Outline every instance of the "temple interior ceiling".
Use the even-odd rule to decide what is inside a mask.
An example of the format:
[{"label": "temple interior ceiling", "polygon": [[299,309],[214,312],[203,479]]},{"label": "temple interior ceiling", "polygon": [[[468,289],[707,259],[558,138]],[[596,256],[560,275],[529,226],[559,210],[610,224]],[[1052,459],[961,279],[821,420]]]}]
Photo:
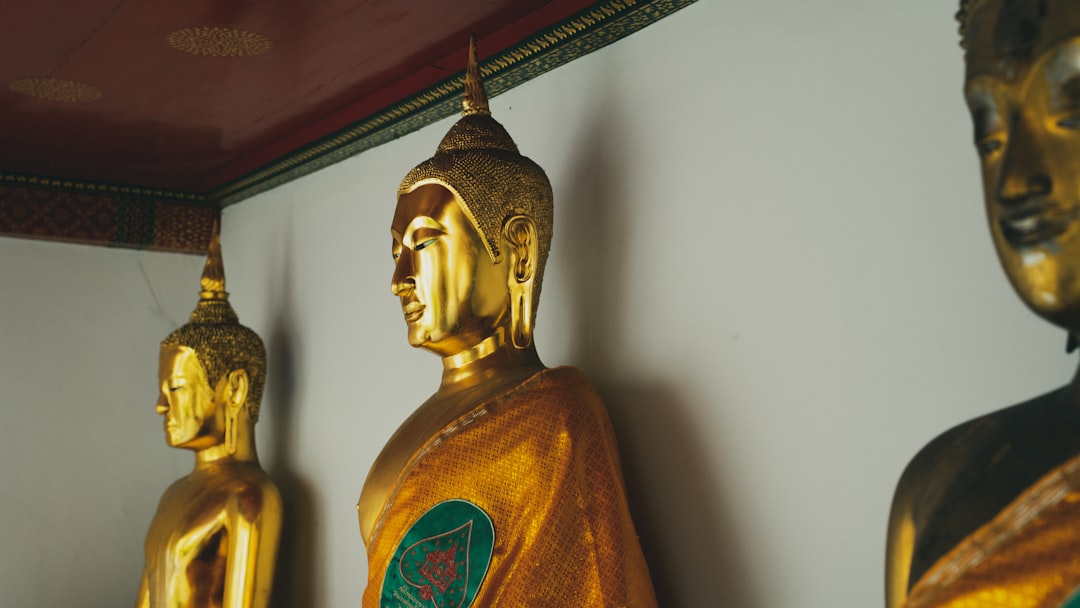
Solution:
[{"label": "temple interior ceiling", "polygon": [[0,4],[5,33],[0,41],[0,235],[195,252],[202,250],[221,208],[448,116],[458,102],[468,36],[475,33],[490,94],[496,94],[639,29],[690,2],[638,0],[349,0],[279,1],[42,0]]}]

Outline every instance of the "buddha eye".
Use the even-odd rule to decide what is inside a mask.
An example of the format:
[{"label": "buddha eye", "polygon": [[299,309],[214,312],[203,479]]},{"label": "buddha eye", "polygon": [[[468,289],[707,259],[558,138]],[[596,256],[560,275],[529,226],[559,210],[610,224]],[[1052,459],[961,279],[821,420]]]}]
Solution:
[{"label": "buddha eye", "polygon": [[1057,126],[1066,129],[1080,129],[1080,115],[1074,115],[1062,119],[1057,122]]},{"label": "buddha eye", "polygon": [[979,155],[983,157],[987,157],[1000,149],[1002,145],[1002,141],[995,139],[981,141],[976,143],[976,147]]},{"label": "buddha eye", "polygon": [[170,386],[168,390],[171,392],[174,392],[179,390],[184,386],[182,385],[179,385],[175,386]]},{"label": "buddha eye", "polygon": [[422,250],[430,245],[435,242],[436,238],[429,238],[417,244],[414,248],[415,251],[419,251]]}]

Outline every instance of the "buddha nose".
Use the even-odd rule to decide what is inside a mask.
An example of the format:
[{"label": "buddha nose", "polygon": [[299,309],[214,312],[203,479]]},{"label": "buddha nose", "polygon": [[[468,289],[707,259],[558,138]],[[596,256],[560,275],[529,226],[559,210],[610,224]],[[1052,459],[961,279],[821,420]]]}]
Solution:
[{"label": "buddha nose", "polygon": [[159,398],[155,406],[155,412],[162,415],[168,412],[169,407],[163,395],[159,397]]},{"label": "buddha nose", "polygon": [[1050,168],[1047,162],[1044,139],[1040,129],[1019,117],[1010,132],[1010,140],[1002,160],[1000,181],[998,189],[998,198],[1003,205],[1008,206],[1019,204],[1032,197],[1046,196],[1052,193],[1053,187]]},{"label": "buddha nose", "polygon": [[391,290],[393,295],[399,297],[412,291],[415,286],[415,281],[412,277],[408,277],[401,280],[396,280],[392,282]]},{"label": "buddha nose", "polygon": [[394,273],[392,277],[391,290],[392,294],[399,297],[408,293],[415,287],[415,282],[411,253],[408,249],[403,249],[396,262]]}]

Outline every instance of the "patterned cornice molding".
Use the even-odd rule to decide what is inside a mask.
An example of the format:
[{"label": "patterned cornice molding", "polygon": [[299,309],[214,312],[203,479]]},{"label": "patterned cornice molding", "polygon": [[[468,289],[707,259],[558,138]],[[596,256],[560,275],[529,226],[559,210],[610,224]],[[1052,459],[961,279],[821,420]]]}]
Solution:
[{"label": "patterned cornice molding", "polygon": [[0,236],[5,236],[109,246],[203,254],[209,240],[213,223],[220,219],[220,207],[201,196],[187,193],[114,184],[105,184],[7,173],[0,175]]}]

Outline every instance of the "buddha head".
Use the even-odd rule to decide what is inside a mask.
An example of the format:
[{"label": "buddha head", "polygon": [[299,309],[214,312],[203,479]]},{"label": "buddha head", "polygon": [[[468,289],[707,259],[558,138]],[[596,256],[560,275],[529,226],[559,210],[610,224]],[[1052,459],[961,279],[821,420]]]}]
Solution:
[{"label": "buddha head", "polygon": [[229,453],[234,453],[241,425],[251,426],[257,421],[265,375],[265,349],[259,335],[240,323],[228,300],[219,237],[215,226],[201,281],[200,300],[188,323],[173,332],[162,341],[159,362],[160,395],[156,410],[165,417],[166,439],[170,446],[199,450],[223,444]]},{"label": "buddha head", "polygon": [[1069,0],[963,0],[957,17],[961,24],[962,45],[966,50],[965,96],[974,122],[975,141],[981,164],[985,202],[993,241],[1009,280],[1026,305],[1042,317],[1070,331],[1075,336],[1080,330],[1080,171],[1076,170],[1080,159],[1080,3]]},{"label": "buddha head", "polygon": [[552,230],[552,190],[546,175],[537,164],[521,155],[505,128],[491,117],[476,58],[475,43],[470,42],[462,118],[446,134],[433,157],[413,168],[399,185],[397,206],[391,228],[395,266],[391,292],[400,298],[409,331],[409,343],[447,357],[471,348],[492,335],[503,334],[516,349],[529,349]]}]

